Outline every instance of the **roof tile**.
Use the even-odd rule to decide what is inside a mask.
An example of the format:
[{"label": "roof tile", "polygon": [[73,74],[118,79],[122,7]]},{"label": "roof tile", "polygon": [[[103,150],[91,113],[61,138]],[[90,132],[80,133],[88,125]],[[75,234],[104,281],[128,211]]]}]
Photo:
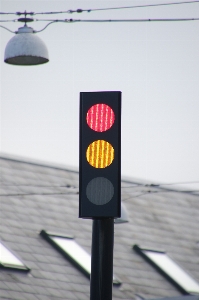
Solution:
[{"label": "roof tile", "polygon": [[[43,229],[67,235],[75,236],[76,241],[89,253],[91,252],[92,220],[78,219],[78,173],[63,168],[19,161],[0,157],[1,174],[2,178],[1,185],[1,208],[0,212],[1,224],[0,228],[1,238],[31,269],[28,275],[20,272],[0,271],[0,291],[1,299],[18,300],[53,300],[57,299],[80,300],[89,299],[90,284],[89,280],[67,260],[40,236],[39,232]],[[123,299],[128,300],[137,299],[137,294],[148,299],[182,295],[181,293],[140,256],[131,249],[135,243],[155,249],[163,249],[192,276],[199,282],[199,274],[198,267],[199,249],[196,245],[198,233],[199,209],[198,195],[187,194],[176,190],[170,190],[159,187],[148,187],[140,182],[137,187],[132,179],[132,182],[122,181],[122,198],[127,199],[124,203],[127,209],[130,222],[125,224],[115,225],[114,268],[114,274],[123,282],[120,287],[113,287],[113,300]]]}]

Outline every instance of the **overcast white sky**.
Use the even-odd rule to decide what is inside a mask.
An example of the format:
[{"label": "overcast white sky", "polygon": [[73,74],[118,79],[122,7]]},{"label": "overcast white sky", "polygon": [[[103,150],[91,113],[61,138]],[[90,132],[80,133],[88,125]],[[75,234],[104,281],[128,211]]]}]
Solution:
[{"label": "overcast white sky", "polygon": [[[193,181],[199,181],[199,21],[187,22],[107,23],[81,23],[71,24],[55,23],[37,35],[47,44],[51,61],[45,65],[29,67],[12,66],[3,63],[5,46],[13,34],[0,28],[1,66],[1,94],[1,152],[44,161],[78,167],[79,155],[79,93],[83,91],[122,91],[122,175],[163,183]],[[143,18],[166,18],[199,17],[199,3],[182,5],[85,13],[80,14],[47,16],[35,16],[35,18],[90,18],[94,19]],[[0,0],[0,10],[4,12],[29,11],[39,12],[50,11],[61,11],[71,9],[108,7],[173,2],[168,0],[126,1],[40,1],[18,1]],[[14,31],[22,25],[18,23],[1,23]],[[45,22],[36,22],[29,25],[37,30],[44,28]],[[2,16],[1,19],[18,18],[15,16]],[[199,189],[199,185],[193,185],[193,189]]]}]

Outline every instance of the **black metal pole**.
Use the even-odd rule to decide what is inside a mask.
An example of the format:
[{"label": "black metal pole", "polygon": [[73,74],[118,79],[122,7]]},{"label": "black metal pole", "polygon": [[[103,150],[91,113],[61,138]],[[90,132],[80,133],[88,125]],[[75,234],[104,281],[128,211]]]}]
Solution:
[{"label": "black metal pole", "polygon": [[91,269],[90,292],[90,300],[112,300],[112,295],[113,273],[113,256],[114,234],[114,219],[93,219],[92,243]]}]

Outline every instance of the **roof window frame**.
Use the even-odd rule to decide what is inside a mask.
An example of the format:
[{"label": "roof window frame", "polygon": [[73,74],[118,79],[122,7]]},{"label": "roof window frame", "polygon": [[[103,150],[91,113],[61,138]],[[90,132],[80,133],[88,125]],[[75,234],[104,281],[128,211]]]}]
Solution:
[{"label": "roof window frame", "polygon": [[[80,271],[89,279],[90,279],[91,272],[90,272],[83,267],[80,262],[79,262],[66,251],[54,240],[50,237],[66,238],[65,239],[73,240],[77,245],[77,246],[81,248],[83,252],[86,252],[90,257],[90,254],[88,253],[76,242],[74,237],[69,235],[62,235],[52,232],[48,232],[44,230],[41,230],[40,235],[50,244],[69,261],[70,261],[72,265],[73,265]],[[113,280],[113,285],[119,286],[120,284],[121,286],[121,283],[114,275]]]},{"label": "roof window frame", "polygon": [[[199,283],[186,271],[168,255],[167,255],[166,251],[160,250],[156,250],[139,246],[136,244],[132,247],[134,251],[135,251],[140,255],[151,265],[162,275],[180,291],[185,295],[199,295]],[[167,273],[161,265],[157,265],[159,264],[154,260],[148,256],[146,252],[150,252],[155,253],[164,254],[167,259],[169,259],[170,262],[174,264],[174,267],[176,267],[180,270],[179,271],[183,272],[185,276],[189,277],[194,283],[194,284],[198,285],[198,291],[193,291],[185,286],[187,285],[185,284],[181,284],[178,280],[178,283],[175,279],[173,275],[173,277]]]},{"label": "roof window frame", "polygon": [[15,253],[6,245],[5,244],[5,243],[0,240],[0,250],[1,252],[1,247],[2,245],[9,254],[9,255],[14,256],[14,257],[17,261],[21,263],[22,264],[9,263],[2,260],[0,256],[0,268],[6,270],[19,271],[26,272],[26,273],[30,271],[30,269]]}]

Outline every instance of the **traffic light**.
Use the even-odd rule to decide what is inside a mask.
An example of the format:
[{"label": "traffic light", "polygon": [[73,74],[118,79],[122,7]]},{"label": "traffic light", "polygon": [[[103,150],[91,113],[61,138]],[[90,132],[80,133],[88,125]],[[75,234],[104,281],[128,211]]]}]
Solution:
[{"label": "traffic light", "polygon": [[80,159],[79,182],[79,217],[84,218],[116,218],[120,217],[121,211],[121,92],[82,92],[80,95]]}]

